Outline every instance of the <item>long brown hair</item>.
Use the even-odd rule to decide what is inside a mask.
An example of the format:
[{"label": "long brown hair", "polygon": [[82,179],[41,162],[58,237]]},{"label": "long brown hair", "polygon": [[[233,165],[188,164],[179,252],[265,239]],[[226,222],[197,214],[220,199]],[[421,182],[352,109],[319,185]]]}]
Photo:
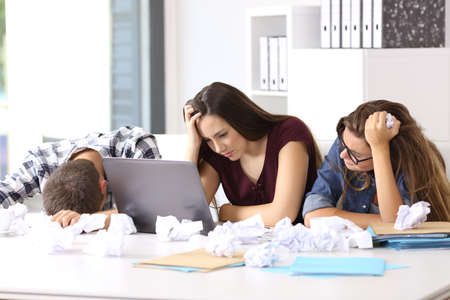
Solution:
[{"label": "long brown hair", "polygon": [[[262,109],[252,101],[242,92],[238,89],[230,85],[219,82],[215,82],[203,88],[193,99],[185,103],[193,106],[195,112],[201,112],[202,116],[211,115],[215,115],[219,116],[226,121],[240,134],[248,140],[255,141],[265,136],[272,128],[276,124],[293,116],[272,114]],[[322,163],[322,158],[317,144],[308,127],[308,130],[312,138],[315,154],[315,159],[316,169],[320,167]],[[207,147],[203,142],[202,147]]]},{"label": "long brown hair", "polygon": [[[421,200],[430,202],[431,205],[430,220],[439,221],[450,221],[450,184],[446,176],[444,159],[434,143],[424,136],[421,128],[413,118],[406,107],[402,104],[385,100],[376,100],[361,104],[358,108],[347,116],[340,119],[336,129],[339,136],[345,128],[351,131],[355,136],[365,139],[365,123],[368,117],[373,113],[379,111],[385,111],[392,114],[395,118],[401,122],[399,133],[390,142],[391,161],[396,179],[402,173],[405,179],[405,184],[409,191],[411,204]],[[345,182],[348,186],[351,179],[345,177],[348,175],[344,173]]]}]

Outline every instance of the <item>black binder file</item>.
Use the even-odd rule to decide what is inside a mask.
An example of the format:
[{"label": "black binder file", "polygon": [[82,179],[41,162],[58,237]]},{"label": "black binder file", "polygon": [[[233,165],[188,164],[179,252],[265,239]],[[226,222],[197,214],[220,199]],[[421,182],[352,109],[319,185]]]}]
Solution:
[{"label": "black binder file", "polygon": [[445,0],[373,0],[373,48],[408,48],[431,47],[445,47]]}]

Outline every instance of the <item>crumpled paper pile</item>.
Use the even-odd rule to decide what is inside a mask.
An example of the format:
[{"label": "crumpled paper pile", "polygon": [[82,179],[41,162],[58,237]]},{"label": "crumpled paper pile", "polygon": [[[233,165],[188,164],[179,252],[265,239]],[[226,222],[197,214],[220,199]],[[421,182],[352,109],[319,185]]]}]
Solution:
[{"label": "crumpled paper pile", "polygon": [[[104,228],[107,216],[103,214],[82,214],[78,222],[73,225],[63,228],[56,222],[51,222],[50,216],[45,216],[43,224],[34,232],[36,238],[39,239],[39,244],[44,251],[51,254],[65,251],[72,248],[74,242],[77,236],[83,232],[87,233]],[[136,228],[131,217],[125,214],[112,214],[108,230],[101,230],[94,235],[83,249],[83,252],[91,255],[104,256],[120,256],[124,241],[124,236],[136,232]]]},{"label": "crumpled paper pile", "polygon": [[259,238],[269,230],[264,227],[264,223],[261,216],[259,214],[245,220],[233,223],[228,221],[222,225],[216,226],[214,230],[209,232],[205,250],[215,256],[223,256],[232,257],[234,254],[236,246],[242,244],[253,244],[259,242]]},{"label": "crumpled paper pile", "polygon": [[419,225],[427,220],[427,216],[430,212],[430,203],[423,201],[419,201],[410,207],[407,205],[403,205],[399,206],[399,209],[397,213],[397,217],[394,226],[395,229],[399,230],[403,230],[417,227]]},{"label": "crumpled paper pile", "polygon": [[14,204],[16,205],[12,205],[5,209],[7,214],[10,219],[10,225],[8,229],[8,233],[12,235],[23,235],[27,233],[29,229],[25,222],[24,218],[28,211],[26,205],[19,203]]},{"label": "crumpled paper pile", "polygon": [[308,228],[301,224],[293,226],[290,219],[286,217],[278,222],[273,229],[272,234],[272,240],[268,243],[251,248],[245,254],[246,265],[254,267],[269,267],[276,263],[279,258],[278,252],[284,248],[294,253],[312,251],[348,251],[350,247],[369,248],[373,248],[372,238],[369,232],[363,230],[352,222],[336,216],[311,219],[311,228]]},{"label": "crumpled paper pile", "polygon": [[192,236],[197,234],[203,230],[203,225],[202,221],[192,221],[183,219],[180,223],[177,218],[173,216],[168,216],[164,217],[158,216],[157,217],[155,228],[158,240],[167,242],[168,241],[187,241]]}]

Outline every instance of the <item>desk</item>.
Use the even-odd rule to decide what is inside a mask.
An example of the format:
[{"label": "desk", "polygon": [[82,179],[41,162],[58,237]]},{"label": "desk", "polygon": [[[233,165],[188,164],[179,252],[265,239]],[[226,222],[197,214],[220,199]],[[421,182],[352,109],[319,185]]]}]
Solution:
[{"label": "desk", "polygon": [[[131,263],[154,257],[158,257],[189,250],[186,242],[158,242],[155,235],[145,234],[134,234],[127,237],[122,257],[97,257],[83,254],[81,249],[93,235],[82,235],[74,244],[73,249],[60,254],[49,255],[38,252],[32,244],[29,237],[0,237],[0,247],[2,255],[0,262],[0,298],[15,299],[202,299],[375,299],[448,299],[450,295],[450,250],[407,250],[399,251],[384,248],[370,249],[353,249],[349,252],[315,253],[301,253],[307,256],[359,256],[384,258],[388,264],[407,264],[410,268],[386,271],[383,277],[338,277],[326,279],[290,276],[261,271],[260,269],[244,267],[224,269],[208,273],[185,273],[174,271],[133,268]],[[281,262],[288,265],[294,259],[295,254]]]}]

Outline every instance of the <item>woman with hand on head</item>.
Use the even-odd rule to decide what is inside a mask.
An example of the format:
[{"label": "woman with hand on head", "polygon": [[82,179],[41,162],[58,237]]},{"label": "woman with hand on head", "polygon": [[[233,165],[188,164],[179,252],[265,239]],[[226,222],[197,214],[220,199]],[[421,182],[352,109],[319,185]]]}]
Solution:
[{"label": "woman with hand on head", "polygon": [[227,84],[215,82],[202,89],[193,99],[188,101],[184,108],[184,116],[187,128],[188,142],[185,159],[197,164],[205,193],[209,203],[214,196],[221,182],[230,204],[222,205],[219,212],[219,220],[239,221],[260,213],[266,226],[272,226],[287,215],[294,223],[303,222],[301,212],[304,196],[311,188],[317,174],[317,168],[321,163],[320,153],[309,129],[302,121],[294,117],[271,114],[261,109],[239,90]]},{"label": "woman with hand on head", "polygon": [[[403,204],[411,205],[421,200],[429,202],[431,211],[427,219],[437,221],[450,221],[450,186],[446,176],[444,160],[434,144],[423,135],[422,131],[405,106],[401,104],[384,100],[365,102],[353,112],[339,120],[336,128],[338,137],[335,141],[318,172],[318,178],[305,200],[303,215],[307,226],[311,218],[336,215],[350,220],[364,228],[372,223],[385,222],[395,222],[399,206]],[[387,119],[394,122],[388,127]]]}]

